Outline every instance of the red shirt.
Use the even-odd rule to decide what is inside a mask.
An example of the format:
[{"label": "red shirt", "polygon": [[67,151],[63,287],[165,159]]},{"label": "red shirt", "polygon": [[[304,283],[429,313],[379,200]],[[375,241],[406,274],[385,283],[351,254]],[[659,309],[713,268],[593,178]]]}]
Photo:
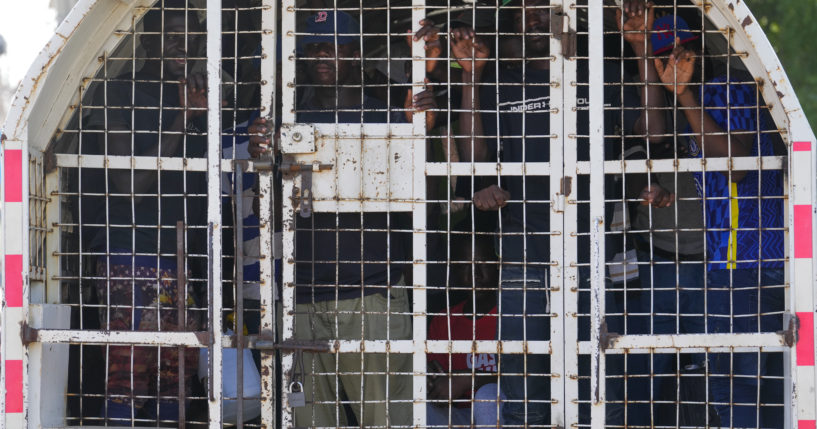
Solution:
[{"label": "red shirt", "polygon": [[[428,340],[449,340],[448,335],[450,322],[451,340],[495,340],[497,329],[497,307],[495,306],[486,314],[474,320],[470,315],[463,315],[465,302],[449,308],[449,316],[434,316],[429,325]],[[472,368],[477,372],[486,372],[493,373],[497,372],[497,362],[495,353],[459,353],[451,355],[452,369],[448,368],[449,360],[448,354],[429,354],[428,359],[439,363],[446,372],[456,372],[461,371],[470,372]]]}]

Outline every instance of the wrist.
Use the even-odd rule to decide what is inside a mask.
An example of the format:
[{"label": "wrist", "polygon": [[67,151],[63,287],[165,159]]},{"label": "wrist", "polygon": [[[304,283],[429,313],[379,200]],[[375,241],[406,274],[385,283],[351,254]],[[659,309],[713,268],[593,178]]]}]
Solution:
[{"label": "wrist", "polygon": [[475,68],[471,70],[463,69],[462,74],[462,83],[472,83],[481,81],[482,68]]},{"label": "wrist", "polygon": [[644,41],[633,41],[629,43],[634,52],[638,58],[644,58],[649,50],[649,45],[645,46]]},{"label": "wrist", "polygon": [[683,88],[676,92],[678,101],[683,105],[688,106],[695,104],[695,100],[690,89],[688,85],[684,85]]}]

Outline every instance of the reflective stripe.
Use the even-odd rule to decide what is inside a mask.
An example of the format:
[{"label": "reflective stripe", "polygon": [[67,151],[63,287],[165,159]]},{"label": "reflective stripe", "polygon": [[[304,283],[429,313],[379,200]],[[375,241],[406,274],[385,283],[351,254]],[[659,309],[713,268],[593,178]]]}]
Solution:
[{"label": "reflective stripe", "polygon": [[793,214],[794,232],[793,236],[794,244],[794,258],[812,258],[813,250],[812,242],[813,238],[812,221],[812,205],[795,205]]},{"label": "reflective stripe", "polygon": [[796,347],[797,363],[798,366],[814,366],[815,362],[814,353],[814,313],[810,312],[796,312],[799,320],[799,328],[798,339]]},{"label": "reflective stripe", "polygon": [[22,297],[23,285],[23,260],[22,255],[6,255],[5,260],[5,292],[4,299],[7,307],[16,308],[22,307],[23,301]]},{"label": "reflective stripe", "polygon": [[22,150],[6,150],[4,154],[4,171],[5,191],[4,198],[6,203],[18,202],[22,202]]},{"label": "reflective stripe", "polygon": [[811,142],[807,141],[799,141],[793,143],[793,151],[810,151],[811,149]]},{"label": "reflective stripe", "polygon": [[5,387],[6,391],[5,404],[5,413],[23,413],[23,364],[22,360],[7,360],[5,363]]}]

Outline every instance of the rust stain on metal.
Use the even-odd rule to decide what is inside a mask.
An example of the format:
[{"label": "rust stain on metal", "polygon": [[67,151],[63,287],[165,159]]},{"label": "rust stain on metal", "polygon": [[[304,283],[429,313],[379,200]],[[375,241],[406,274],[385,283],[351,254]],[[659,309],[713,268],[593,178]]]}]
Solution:
[{"label": "rust stain on metal", "polygon": [[560,182],[561,182],[560,186],[562,194],[566,197],[570,195],[572,191],[572,177],[568,177],[561,178]]},{"label": "rust stain on metal", "polygon": [[606,320],[602,322],[600,329],[599,340],[601,350],[606,350],[614,346],[617,340],[620,336],[620,334],[613,332],[609,332],[607,327]]},{"label": "rust stain on metal", "polygon": [[21,327],[21,332],[20,336],[22,340],[23,345],[27,346],[37,341],[38,334],[38,330],[29,326],[27,322],[23,320]]},{"label": "rust stain on metal", "polygon": [[781,337],[782,341],[786,346],[791,347],[795,346],[799,339],[798,333],[799,329],[799,319],[796,315],[792,314],[790,319],[786,330],[777,332]]},{"label": "rust stain on metal", "polygon": [[[771,81],[773,86],[775,87],[775,91],[777,96],[782,99],[785,95],[785,94],[778,89],[778,82],[772,79]],[[778,67],[778,71],[780,68],[781,67]]]},{"label": "rust stain on metal", "polygon": [[742,22],[741,24],[744,29],[753,23],[751,16],[747,16]]}]

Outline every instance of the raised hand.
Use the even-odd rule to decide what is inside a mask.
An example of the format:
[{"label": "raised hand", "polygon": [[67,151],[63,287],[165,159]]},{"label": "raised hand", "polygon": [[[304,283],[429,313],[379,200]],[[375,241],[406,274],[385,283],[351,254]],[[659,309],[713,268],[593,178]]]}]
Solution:
[{"label": "raised hand", "polygon": [[506,206],[507,202],[510,198],[510,193],[496,185],[491,185],[490,187],[482,189],[474,194],[473,201],[476,208],[483,211],[494,211]]},{"label": "raised hand", "polygon": [[252,158],[257,158],[262,155],[270,152],[272,148],[272,142],[269,136],[270,125],[267,118],[259,117],[254,120],[252,124],[248,128],[248,133],[250,136],[248,150]]},{"label": "raised hand", "polygon": [[638,197],[642,200],[641,205],[650,205],[656,208],[663,208],[671,206],[675,198],[675,194],[668,191],[662,187],[656,184],[654,184],[644,188]]},{"label": "raised hand", "polygon": [[681,95],[685,93],[692,78],[696,61],[694,53],[680,45],[680,39],[676,38],[675,48],[667,59],[665,64],[664,58],[655,58],[655,67],[658,73],[660,79],[666,89],[671,92]]},{"label": "raised hand", "polygon": [[205,77],[201,74],[197,73],[192,73],[186,78],[181,79],[178,85],[178,91],[180,106],[185,108],[185,117],[189,120],[206,114],[207,110],[207,86]]},{"label": "raised hand", "polygon": [[442,52],[442,50],[439,33],[439,29],[435,26],[433,21],[429,19],[424,19],[419,22],[422,27],[412,37],[410,33],[406,38],[409,46],[415,41],[424,40],[425,44],[424,48],[426,52],[426,72],[429,73],[434,70],[437,64],[437,58],[439,58]]},{"label": "raised hand", "polygon": [[486,58],[490,57],[490,50],[476,34],[472,28],[460,27],[452,30],[450,36],[451,56],[457,60],[464,72],[469,74],[475,70],[479,73],[487,64]]},{"label": "raised hand", "polygon": [[655,14],[653,4],[644,2],[644,0],[628,0],[623,3],[622,9],[616,9],[616,23],[619,29],[622,33],[622,37],[639,53],[643,54],[646,46],[645,41],[649,32],[653,27],[655,19]]},{"label": "raised hand", "polygon": [[405,101],[404,106],[407,110],[405,111],[406,119],[409,123],[411,122],[413,113],[426,111],[426,127],[428,131],[434,127],[436,120],[436,112],[437,104],[432,87],[428,85],[430,81],[426,78],[424,82],[426,83],[426,89],[414,95],[413,94],[412,89],[409,89]]}]

